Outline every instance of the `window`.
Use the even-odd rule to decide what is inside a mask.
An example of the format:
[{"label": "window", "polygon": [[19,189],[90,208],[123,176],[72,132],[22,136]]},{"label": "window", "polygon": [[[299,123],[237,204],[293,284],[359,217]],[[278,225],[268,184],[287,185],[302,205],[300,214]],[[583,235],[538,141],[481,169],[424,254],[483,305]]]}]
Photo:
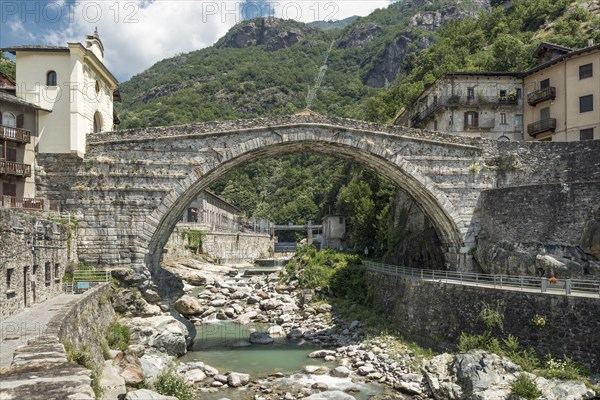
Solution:
[{"label": "window", "polygon": [[56,86],[57,84],[57,75],[55,71],[51,70],[47,72],[47,81],[46,85],[49,86]]},{"label": "window", "polygon": [[6,147],[5,152],[5,159],[6,161],[17,162],[17,149],[13,147]]},{"label": "window", "polygon": [[467,90],[467,99],[474,99],[474,88],[472,87],[468,87]]},{"label": "window", "polygon": [[519,114],[516,114],[515,117],[515,127],[522,127],[523,125],[523,115]]},{"label": "window", "polygon": [[2,125],[9,127],[16,127],[16,120],[15,115],[9,112],[4,112],[2,115]]},{"label": "window", "polygon": [[58,280],[59,278],[59,269],[60,263],[59,265],[58,263],[54,265],[54,276],[55,280]]},{"label": "window", "polygon": [[9,196],[16,197],[16,184],[14,183],[10,183],[4,182],[2,185],[2,194],[5,196]]},{"label": "window", "polygon": [[344,218],[343,217],[339,217],[339,224],[343,224],[344,222]]},{"label": "window", "polygon": [[14,272],[14,269],[12,268],[8,269],[6,269],[6,283],[7,289],[10,289],[12,281],[12,276]]},{"label": "window", "polygon": [[102,130],[102,121],[101,114],[98,112],[97,111],[94,115],[93,128],[93,132],[101,132]]},{"label": "window", "polygon": [[548,88],[550,85],[549,78],[540,81],[540,89]]},{"label": "window", "polygon": [[589,129],[584,129],[580,130],[580,140],[593,140],[594,138],[594,128],[587,128]]},{"label": "window", "polygon": [[507,91],[505,90],[500,90],[499,92],[499,96],[502,98],[506,98],[507,94]]},{"label": "window", "polygon": [[546,120],[550,118],[550,109],[549,107],[545,107],[545,108],[540,109],[540,120]]},{"label": "window", "polygon": [[506,115],[506,113],[501,113],[500,116],[500,124],[505,125],[507,124]]},{"label": "window", "polygon": [[100,90],[100,85],[99,81],[96,81],[95,84],[95,88],[96,94],[99,94]]},{"label": "window", "polygon": [[465,112],[464,115],[464,127],[465,129],[470,128],[474,128],[478,127],[478,112],[475,112],[471,111],[469,112]]},{"label": "window", "polygon": [[51,282],[51,264],[50,262],[46,262],[45,265],[45,280],[46,286],[49,286]]},{"label": "window", "polygon": [[580,113],[586,112],[593,111],[593,95],[588,95],[586,96],[581,96],[579,99]]},{"label": "window", "polygon": [[583,65],[579,67],[579,80],[589,78],[593,76],[593,65],[594,64],[590,63],[589,64]]},{"label": "window", "polygon": [[522,97],[522,89],[520,88],[516,88],[516,97],[517,99],[521,99]]},{"label": "window", "polygon": [[436,131],[438,130],[438,121],[436,120],[434,120],[434,126],[433,130]]}]

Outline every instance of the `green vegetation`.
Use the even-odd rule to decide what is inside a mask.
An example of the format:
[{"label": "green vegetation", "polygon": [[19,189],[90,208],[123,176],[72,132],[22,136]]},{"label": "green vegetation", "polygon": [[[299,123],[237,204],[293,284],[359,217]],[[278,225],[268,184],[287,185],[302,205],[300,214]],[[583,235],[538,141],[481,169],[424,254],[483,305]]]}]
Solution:
[{"label": "green vegetation", "polygon": [[516,380],[511,383],[511,394],[523,398],[527,400],[534,400],[541,396],[542,394],[541,390],[538,389],[534,381],[530,377],[525,374],[520,374]]},{"label": "green vegetation", "polygon": [[181,238],[188,241],[187,248],[194,250],[196,254],[201,253],[202,249],[202,245],[203,239],[206,235],[206,232],[198,230],[190,229],[181,232]]},{"label": "green vegetation", "polygon": [[95,364],[94,359],[89,346],[85,345],[80,347],[76,347],[71,343],[67,341],[63,343],[67,356],[68,362],[74,362],[92,371],[91,373],[92,383],[92,388],[94,392],[96,400],[100,400],[102,398],[103,390],[100,385],[101,368]]},{"label": "green vegetation", "polygon": [[152,383],[153,388],[160,394],[167,396],[175,396],[179,400],[193,400],[194,396],[192,390],[186,383],[183,378],[176,373],[173,368],[169,368],[159,374]]},{"label": "green vegetation", "polygon": [[16,76],[16,67],[15,62],[5,57],[2,51],[0,51],[0,73],[4,73],[5,74],[9,77],[14,80]]},{"label": "green vegetation", "polygon": [[131,334],[129,328],[125,325],[120,324],[118,321],[114,321],[107,327],[106,337],[109,347],[113,349],[117,349],[123,351],[127,350],[129,345],[130,339]]}]

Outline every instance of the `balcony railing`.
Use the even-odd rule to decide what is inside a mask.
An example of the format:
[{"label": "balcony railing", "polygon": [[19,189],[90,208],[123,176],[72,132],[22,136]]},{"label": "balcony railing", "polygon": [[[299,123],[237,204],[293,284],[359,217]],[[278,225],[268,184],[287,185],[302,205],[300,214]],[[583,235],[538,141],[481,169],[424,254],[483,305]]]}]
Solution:
[{"label": "balcony railing", "polygon": [[29,130],[0,125],[0,139],[8,140],[21,143],[27,144],[31,142],[31,134]]},{"label": "balcony railing", "polygon": [[554,100],[556,96],[556,88],[551,86],[544,88],[528,93],[527,100],[529,105],[534,106],[544,101],[549,100]]},{"label": "balcony railing", "polygon": [[44,199],[38,198],[19,198],[12,196],[0,196],[1,204],[3,208],[14,208],[37,209],[44,209]]},{"label": "balcony railing", "polygon": [[5,161],[1,160],[0,163],[0,174],[10,175],[22,177],[31,177],[31,166],[27,164],[17,163],[18,162]]},{"label": "balcony railing", "polygon": [[527,131],[529,135],[534,137],[538,134],[545,132],[550,131],[554,132],[556,128],[556,118],[548,118],[547,119],[541,120],[527,125]]},{"label": "balcony railing", "polygon": [[515,96],[479,96],[471,97],[456,95],[438,98],[437,102],[430,104],[423,110],[414,114],[411,120],[413,127],[422,127],[422,125],[430,116],[443,107],[461,106],[466,105],[470,106],[489,107],[507,106],[519,104],[519,99]]}]

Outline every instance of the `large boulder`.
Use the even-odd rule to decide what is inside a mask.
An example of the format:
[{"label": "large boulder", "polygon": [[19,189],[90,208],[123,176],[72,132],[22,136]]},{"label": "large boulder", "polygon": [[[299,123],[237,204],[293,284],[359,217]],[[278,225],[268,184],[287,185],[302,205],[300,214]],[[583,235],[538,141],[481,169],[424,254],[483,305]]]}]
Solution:
[{"label": "large boulder", "polygon": [[175,309],[180,313],[184,315],[192,315],[200,313],[202,306],[200,302],[197,297],[192,296],[188,295],[184,295],[175,302]]},{"label": "large boulder", "polygon": [[120,370],[119,375],[124,378],[126,385],[135,386],[145,381],[145,375],[137,355],[133,351],[129,351],[119,352],[113,361],[113,364],[118,366]]},{"label": "large boulder", "polygon": [[596,398],[594,391],[586,387],[582,382],[576,381],[562,381],[554,379],[549,380],[539,376],[535,381],[536,386],[541,390],[543,394],[542,398],[546,400],[584,400]]},{"label": "large boulder", "polygon": [[249,383],[250,377],[248,374],[239,373],[235,372],[231,372],[227,377],[227,384],[231,387],[238,387],[247,385]]},{"label": "large boulder", "polygon": [[148,347],[152,347],[163,353],[174,356],[180,356],[186,353],[188,345],[188,339],[191,335],[185,324],[179,321],[172,316],[154,316],[156,317],[144,318],[135,317],[125,322],[130,328],[133,341]]},{"label": "large boulder", "polygon": [[145,376],[148,383],[152,381],[156,376],[169,367],[169,366],[172,361],[172,357],[164,354],[152,351],[154,352],[147,352],[139,358],[140,364]]},{"label": "large boulder", "polygon": [[158,393],[148,389],[142,389],[133,391],[127,393],[124,400],[177,400],[177,397],[169,396],[162,395]]},{"label": "large boulder", "polygon": [[269,344],[273,342],[274,340],[268,333],[264,332],[252,332],[249,337],[249,341],[254,344]]}]

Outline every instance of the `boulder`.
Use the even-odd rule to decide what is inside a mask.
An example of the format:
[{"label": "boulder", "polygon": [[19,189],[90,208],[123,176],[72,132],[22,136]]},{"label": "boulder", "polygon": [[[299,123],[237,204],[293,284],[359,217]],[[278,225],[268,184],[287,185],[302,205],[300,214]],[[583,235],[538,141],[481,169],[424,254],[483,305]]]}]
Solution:
[{"label": "boulder", "polygon": [[337,351],[331,350],[327,350],[321,349],[323,350],[319,350],[311,352],[308,356],[310,358],[323,358],[327,356],[335,356],[336,352]]},{"label": "boulder", "polygon": [[249,382],[250,376],[247,374],[239,373],[235,372],[231,372],[227,377],[227,384],[231,387],[238,387],[247,385]]},{"label": "boulder", "polygon": [[303,369],[305,373],[310,374],[319,375],[323,375],[328,373],[329,371],[327,367],[322,366],[306,365]]},{"label": "boulder", "polygon": [[147,389],[142,389],[133,391],[127,393],[124,400],[177,400],[177,397],[169,396],[165,396],[151,390]]},{"label": "boulder", "polygon": [[536,386],[541,390],[543,394],[542,398],[546,400],[584,400],[596,398],[594,391],[586,387],[584,383],[577,381],[564,381],[553,379],[546,379],[542,377],[539,377],[535,379]]},{"label": "boulder", "polygon": [[347,367],[343,366],[338,366],[331,371],[331,375],[335,377],[339,377],[344,378],[349,376],[350,375],[350,371]]},{"label": "boulder", "polygon": [[186,371],[183,375],[184,381],[185,379],[186,383],[192,384],[203,381],[208,376],[200,369],[193,369]]},{"label": "boulder", "polygon": [[303,398],[306,400],[354,400],[354,397],[342,391],[335,390],[333,391],[327,391],[311,395]]},{"label": "boulder", "polygon": [[273,325],[275,326],[271,326],[268,330],[268,334],[273,337],[285,337],[286,335],[284,330],[282,326],[278,325]]},{"label": "boulder", "polygon": [[124,378],[126,384],[132,386],[142,383],[145,379],[145,375],[138,357],[135,352],[129,350],[124,352],[119,352],[113,361],[114,365],[118,366],[119,370],[119,375]]},{"label": "boulder", "polygon": [[165,355],[161,353],[151,353],[147,352],[139,358],[140,364],[146,378],[146,382],[151,382],[158,374],[167,368],[172,361],[172,357]]},{"label": "boulder", "polygon": [[318,312],[321,313],[326,313],[331,312],[332,308],[333,307],[329,304],[321,304],[317,309]]},{"label": "boulder", "polygon": [[201,304],[198,298],[188,295],[184,295],[175,302],[175,309],[180,313],[184,315],[190,315],[199,314],[202,308]]},{"label": "boulder", "polygon": [[328,390],[328,386],[326,383],[322,382],[316,382],[311,385],[312,390],[313,388],[322,392]]},{"label": "boulder", "polygon": [[252,332],[249,337],[249,341],[254,344],[269,344],[273,342],[274,340],[268,333],[264,332]]},{"label": "boulder", "polygon": [[172,316],[160,316],[147,318],[141,318],[137,317],[127,321],[126,323],[130,328],[133,341],[158,350],[169,355],[180,356],[186,353],[189,339],[190,340],[191,335],[186,325],[176,319]]}]

